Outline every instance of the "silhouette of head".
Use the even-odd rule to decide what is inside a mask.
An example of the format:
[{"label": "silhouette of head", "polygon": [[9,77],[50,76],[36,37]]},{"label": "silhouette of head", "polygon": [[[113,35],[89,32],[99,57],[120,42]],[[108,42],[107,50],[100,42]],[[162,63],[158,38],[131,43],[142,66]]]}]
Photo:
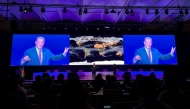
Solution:
[{"label": "silhouette of head", "polygon": [[147,98],[154,97],[155,91],[156,89],[154,85],[154,81],[149,77],[145,76],[141,77],[140,77],[137,82],[137,88],[139,92],[139,93],[143,98]]},{"label": "silhouette of head", "polygon": [[165,82],[165,84],[168,89],[171,90],[178,90],[180,87],[180,81],[178,77],[174,74],[170,74],[166,77]]},{"label": "silhouette of head", "polygon": [[96,77],[97,80],[98,78],[98,80],[102,79],[102,74],[99,73]]},{"label": "silhouette of head", "polygon": [[45,79],[45,86],[47,87],[51,87],[53,82],[52,78],[48,77]]},{"label": "silhouette of head", "polygon": [[61,98],[59,104],[60,109],[63,108],[69,109],[72,108],[84,108],[86,105],[86,98],[84,89],[82,84],[78,78],[71,78],[67,80],[64,85],[64,90],[62,91]]},{"label": "silhouette of head", "polygon": [[56,80],[60,81],[64,80],[64,74],[59,74],[58,77],[58,79]]},{"label": "silhouette of head", "polygon": [[35,78],[35,80],[39,82],[39,81],[43,80],[42,79],[40,75],[37,75]]},{"label": "silhouette of head", "polygon": [[106,81],[109,82],[113,81],[112,80],[112,77],[109,75],[106,76]]}]

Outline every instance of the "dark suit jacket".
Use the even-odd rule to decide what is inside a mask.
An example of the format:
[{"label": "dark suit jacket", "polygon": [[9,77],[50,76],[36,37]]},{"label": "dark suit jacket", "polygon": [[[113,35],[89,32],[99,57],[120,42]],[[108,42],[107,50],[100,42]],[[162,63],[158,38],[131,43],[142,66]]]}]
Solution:
[{"label": "dark suit jacket", "polygon": [[96,73],[96,69],[99,67],[93,65],[91,69],[92,70],[92,74],[95,74]]},{"label": "dark suit jacket", "polygon": [[116,74],[116,66],[113,66],[113,73]]},{"label": "dark suit jacket", "polygon": [[[169,53],[164,55],[159,52],[156,48],[151,48],[152,56],[152,64],[159,64],[159,60],[168,60],[172,58],[173,56]],[[141,60],[140,60],[135,63],[133,61],[133,64],[150,64],[150,62],[146,51],[144,47],[137,49],[135,53],[135,54],[134,58],[137,54],[138,55],[141,57]]]},{"label": "dark suit jacket", "polygon": [[[49,49],[45,48],[42,49],[43,54],[42,65],[49,65],[50,60],[57,61],[61,60],[66,57],[62,54],[62,53],[58,55],[54,55]],[[40,65],[39,58],[38,60],[38,55],[35,47],[28,49],[25,51],[23,58],[25,56],[29,56],[30,60],[30,61],[24,63],[23,65],[29,66],[32,65]]]}]

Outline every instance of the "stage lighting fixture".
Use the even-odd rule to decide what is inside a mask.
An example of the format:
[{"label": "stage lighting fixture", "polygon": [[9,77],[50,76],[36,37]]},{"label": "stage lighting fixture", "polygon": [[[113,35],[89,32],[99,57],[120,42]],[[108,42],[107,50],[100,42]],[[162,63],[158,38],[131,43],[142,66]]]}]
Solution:
[{"label": "stage lighting fixture", "polygon": [[188,15],[188,9],[185,9],[185,14]]},{"label": "stage lighting fixture", "polygon": [[156,16],[158,13],[159,15],[159,10],[157,8],[155,11]]},{"label": "stage lighting fixture", "polygon": [[149,14],[149,10],[147,8],[146,10],[146,14]]},{"label": "stage lighting fixture", "polygon": [[115,13],[117,12],[113,9],[112,8],[111,13]]},{"label": "stage lighting fixture", "polygon": [[29,12],[32,12],[33,10],[31,5],[28,9]]},{"label": "stage lighting fixture", "polygon": [[125,11],[125,14],[129,14],[129,12],[127,8]]},{"label": "stage lighting fixture", "polygon": [[132,9],[130,12],[131,17],[132,16],[134,16],[134,11]]},{"label": "stage lighting fixture", "polygon": [[109,13],[108,9],[105,9],[104,13],[107,14]]},{"label": "stage lighting fixture", "polygon": [[45,11],[44,5],[41,9],[41,12],[44,13]]},{"label": "stage lighting fixture", "polygon": [[184,14],[182,10],[179,11],[180,16],[183,16]]},{"label": "stage lighting fixture", "polygon": [[80,7],[79,11],[79,15],[82,15],[82,9]]},{"label": "stage lighting fixture", "polygon": [[63,12],[66,13],[67,11],[66,7],[64,7]]},{"label": "stage lighting fixture", "polygon": [[25,7],[23,12],[26,14],[27,12],[27,7]]},{"label": "stage lighting fixture", "polygon": [[85,8],[84,11],[85,14],[89,13],[88,12],[87,8]]},{"label": "stage lighting fixture", "polygon": [[20,6],[19,11],[22,12],[23,12],[23,8],[24,7]]},{"label": "stage lighting fixture", "polygon": [[165,8],[165,14],[168,14],[169,13],[167,8],[166,10]]}]

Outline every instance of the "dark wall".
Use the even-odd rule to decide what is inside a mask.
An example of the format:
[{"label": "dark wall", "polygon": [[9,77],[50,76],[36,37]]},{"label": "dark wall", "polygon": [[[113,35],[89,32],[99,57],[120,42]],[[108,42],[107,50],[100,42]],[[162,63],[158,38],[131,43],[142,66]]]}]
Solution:
[{"label": "dark wall", "polygon": [[2,65],[0,66],[8,67],[10,62],[11,47],[12,39],[12,34],[10,33],[2,33],[0,32],[1,41],[0,45],[1,43],[1,59]]},{"label": "dark wall", "polygon": [[15,73],[11,71],[9,66],[10,60],[11,48],[12,44],[11,46],[12,40],[12,34],[9,32],[0,32],[0,38],[1,36],[0,40],[1,44],[0,42],[1,48],[1,53],[0,51],[1,57],[0,55],[1,61],[0,60],[1,64],[1,70],[2,68],[1,72],[4,73],[8,74],[12,72],[13,73]]},{"label": "dark wall", "polygon": [[178,66],[178,70],[177,70],[181,75],[190,77],[190,73],[188,73],[188,72],[190,65],[189,66],[190,59],[190,55],[189,57],[190,53],[190,47],[188,45],[190,40],[188,40],[188,33],[177,33],[176,36],[176,44],[177,48],[176,48],[178,60],[179,65]]}]

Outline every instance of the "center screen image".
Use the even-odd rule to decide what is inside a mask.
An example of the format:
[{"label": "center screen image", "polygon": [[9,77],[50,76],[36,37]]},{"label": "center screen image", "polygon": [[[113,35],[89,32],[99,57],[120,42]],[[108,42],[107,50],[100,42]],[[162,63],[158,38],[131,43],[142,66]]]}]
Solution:
[{"label": "center screen image", "polygon": [[112,64],[124,65],[124,60],[123,41],[123,37],[121,36],[106,35],[102,36],[84,36],[80,35],[82,36],[70,36],[70,51],[69,49],[70,55],[70,61],[69,65],[91,65],[94,63],[98,65],[114,65]]}]

